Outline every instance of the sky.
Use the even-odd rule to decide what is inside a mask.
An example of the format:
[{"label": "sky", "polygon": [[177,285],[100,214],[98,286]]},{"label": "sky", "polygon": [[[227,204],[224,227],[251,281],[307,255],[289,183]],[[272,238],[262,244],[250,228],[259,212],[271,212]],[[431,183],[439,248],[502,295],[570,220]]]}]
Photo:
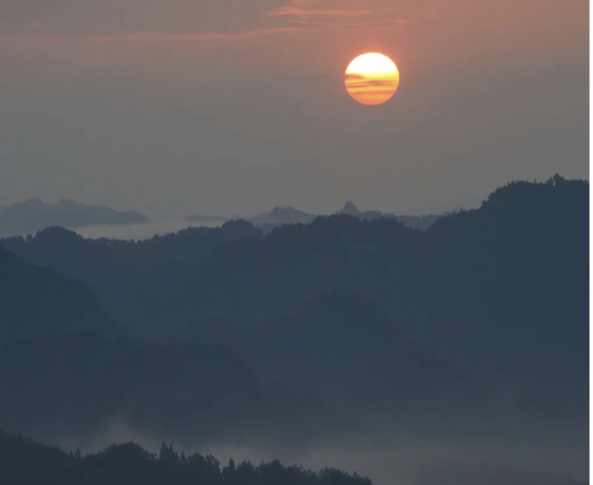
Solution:
[{"label": "sky", "polygon": [[[317,212],[332,212],[350,198],[363,208],[412,213],[434,212],[477,205],[492,189],[513,179],[544,180],[556,173],[572,178],[588,177],[587,8],[586,0],[448,0],[0,0],[0,206],[33,196],[53,200],[63,197],[155,214],[252,214],[280,204]],[[402,77],[399,91],[390,102],[377,108],[357,105],[344,90],[344,69],[356,55],[369,50],[386,53],[397,63]]]}]

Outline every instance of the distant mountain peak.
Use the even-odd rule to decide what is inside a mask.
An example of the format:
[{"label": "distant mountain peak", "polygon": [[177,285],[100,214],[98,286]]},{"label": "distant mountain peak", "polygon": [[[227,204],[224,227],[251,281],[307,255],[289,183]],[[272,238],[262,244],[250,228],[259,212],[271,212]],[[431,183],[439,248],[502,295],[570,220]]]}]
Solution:
[{"label": "distant mountain peak", "polygon": [[567,181],[568,180],[561,176],[557,173],[556,174],[546,181],[546,183],[550,185],[557,186],[567,182]]},{"label": "distant mountain peak", "polygon": [[268,215],[274,216],[278,216],[283,217],[288,215],[290,216],[295,214],[300,215],[305,214],[304,212],[297,209],[291,206],[275,206]]},{"label": "distant mountain peak", "polygon": [[59,226],[49,226],[40,230],[36,234],[36,239],[39,241],[48,241],[52,240],[59,241],[64,241],[68,240],[73,241],[78,241],[84,239],[79,234],[72,230]]},{"label": "distant mountain peak", "polygon": [[356,218],[362,220],[373,220],[382,218],[390,216],[388,214],[384,214],[380,211],[376,210],[362,211],[355,205],[353,201],[349,200],[345,204],[341,210],[336,213],[339,215],[344,215]]},{"label": "distant mountain peak", "polygon": [[19,203],[16,203],[15,205],[23,207],[37,208],[41,208],[45,206],[46,205],[44,201],[40,198],[36,197],[32,197],[32,198],[27,199]]},{"label": "distant mountain peak", "polygon": [[338,213],[341,214],[345,215],[358,216],[362,213],[361,212],[357,206],[355,205],[353,201],[349,200],[348,200],[343,207]]},{"label": "distant mountain peak", "polygon": [[32,198],[2,208],[0,212],[0,235],[7,235],[30,234],[50,226],[61,226],[70,228],[97,225],[136,224],[148,222],[149,218],[139,212],[129,211],[118,211],[106,206],[97,206],[84,204],[68,198],[61,198],[56,202],[45,202],[39,198]]},{"label": "distant mountain peak", "polygon": [[275,206],[271,211],[258,215],[250,219],[251,222],[257,225],[281,225],[286,224],[307,223],[311,222],[315,217],[314,215],[295,208],[291,206]]}]

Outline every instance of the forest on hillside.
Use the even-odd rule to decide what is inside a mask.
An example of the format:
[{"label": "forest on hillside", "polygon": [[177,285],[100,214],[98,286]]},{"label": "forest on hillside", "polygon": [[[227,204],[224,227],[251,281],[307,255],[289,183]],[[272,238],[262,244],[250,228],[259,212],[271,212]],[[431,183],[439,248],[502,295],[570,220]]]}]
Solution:
[{"label": "forest on hillside", "polygon": [[127,485],[135,483],[146,485],[268,485],[281,483],[288,485],[372,485],[370,480],[355,474],[348,474],[335,469],[325,469],[318,472],[309,471],[299,466],[285,466],[276,461],[255,465],[248,461],[236,463],[231,459],[225,465],[211,455],[178,453],[171,445],[162,444],[159,453],[152,453],[133,443],[113,445],[99,452],[83,455],[79,451],[67,453],[57,448],[43,445],[22,437],[0,432],[0,455],[2,462],[0,469],[0,482],[4,484],[37,485]]}]

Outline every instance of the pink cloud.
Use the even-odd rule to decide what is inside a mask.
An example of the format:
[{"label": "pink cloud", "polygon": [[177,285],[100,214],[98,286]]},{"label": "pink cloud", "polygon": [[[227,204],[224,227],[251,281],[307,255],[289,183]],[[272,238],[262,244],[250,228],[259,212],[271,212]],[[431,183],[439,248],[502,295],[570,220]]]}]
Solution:
[{"label": "pink cloud", "polygon": [[339,17],[354,17],[369,16],[373,14],[372,10],[366,9],[318,9],[314,8],[310,9],[302,8],[291,5],[285,5],[272,10],[267,14],[272,17],[296,17],[305,18],[326,17],[330,17],[334,18]]},{"label": "pink cloud", "polygon": [[296,26],[281,26],[232,32],[195,32],[177,33],[155,32],[140,32],[104,34],[0,34],[0,41],[4,47],[11,45],[26,47],[39,46],[50,44],[73,43],[93,43],[97,44],[116,43],[139,44],[182,42],[217,41],[231,41],[242,40],[264,36],[297,32],[303,29]]},{"label": "pink cloud", "polygon": [[338,4],[323,8],[316,2],[305,5],[301,2],[293,1],[279,7],[274,8],[267,12],[266,16],[287,22],[291,25],[300,25],[304,27],[319,27],[335,25],[351,28],[371,26],[379,28],[408,22],[407,20],[396,13],[392,7],[383,6],[372,8],[348,5],[343,6]]}]

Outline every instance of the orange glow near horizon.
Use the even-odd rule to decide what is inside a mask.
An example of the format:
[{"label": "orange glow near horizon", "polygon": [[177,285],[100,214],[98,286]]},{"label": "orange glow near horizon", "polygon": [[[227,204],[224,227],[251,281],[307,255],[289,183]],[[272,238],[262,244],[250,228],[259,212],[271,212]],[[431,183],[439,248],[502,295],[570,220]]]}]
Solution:
[{"label": "orange glow near horizon", "polygon": [[345,86],[347,91],[352,98],[363,105],[369,106],[380,105],[390,100],[394,95],[399,87],[400,79],[399,71],[395,63],[388,57],[382,54],[374,52],[370,52],[358,56],[349,64],[345,72]]}]

